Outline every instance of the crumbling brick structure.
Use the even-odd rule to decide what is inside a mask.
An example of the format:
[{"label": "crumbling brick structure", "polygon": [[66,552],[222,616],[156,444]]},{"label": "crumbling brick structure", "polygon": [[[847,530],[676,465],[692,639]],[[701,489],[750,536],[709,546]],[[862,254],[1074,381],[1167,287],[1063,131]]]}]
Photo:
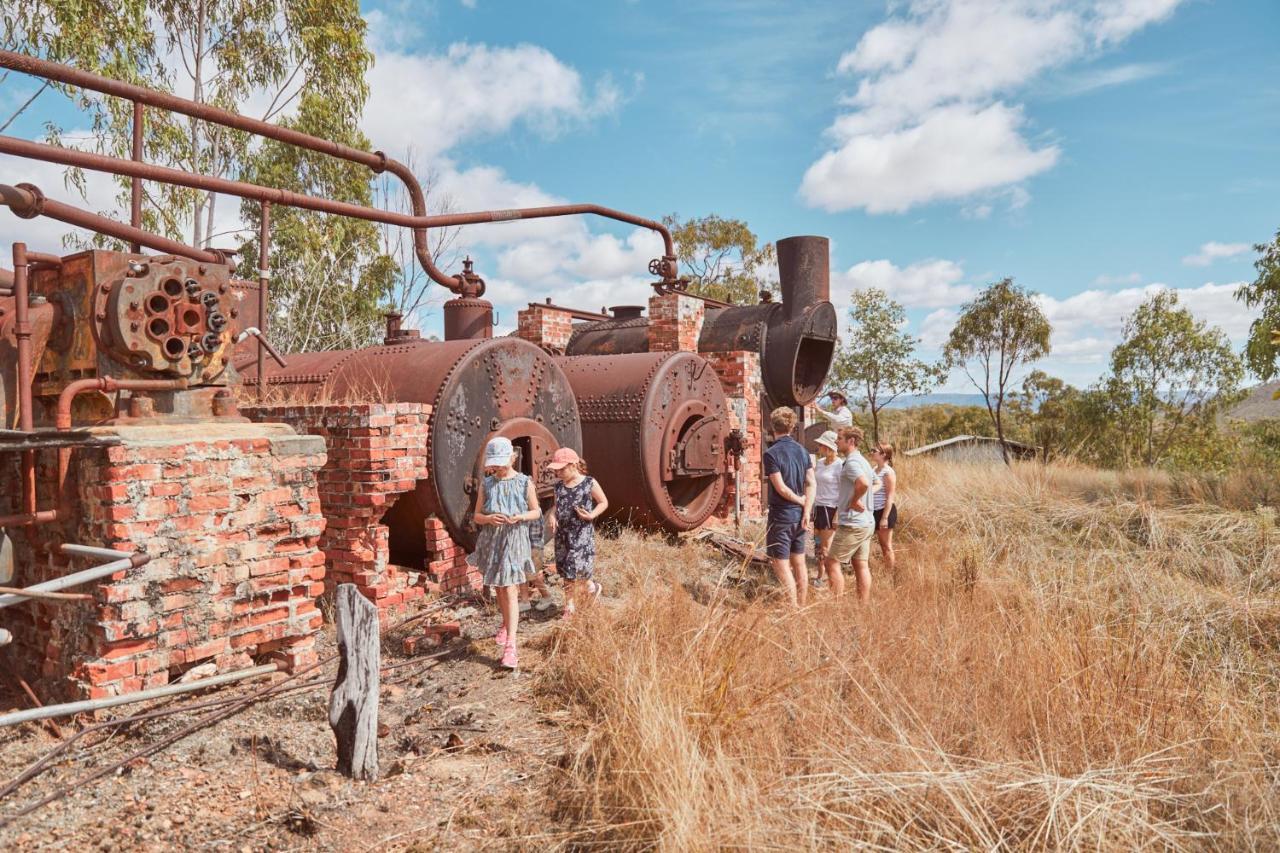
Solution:
[{"label": "crumbling brick structure", "polygon": [[[163,685],[193,666],[211,660],[223,672],[278,658],[294,668],[315,661],[314,636],[323,621],[315,599],[323,589],[324,557],[317,544],[325,524],[319,510],[315,472],[324,464],[324,443],[280,425],[234,424],[118,426],[119,445],[76,449],[72,462],[75,516],[71,522],[13,531],[24,586],[60,576],[72,570],[56,547],[63,542],[88,542],[119,550],[142,550],[152,557],[146,565],[76,589],[93,595],[92,602],[28,602],[4,610],[5,625],[14,633],[14,645],[2,652],[20,670],[44,678],[48,692],[83,698],[99,698]],[[51,494],[53,471],[41,469],[42,492]]]},{"label": "crumbling brick structure", "polygon": [[427,479],[430,407],[419,403],[297,404],[241,407],[242,413],[255,420],[284,422],[303,433],[323,439],[328,459],[318,476],[319,503],[328,524],[320,543],[328,563],[327,589],[350,582],[379,607],[384,618],[432,591],[458,592],[479,587],[479,574],[466,563],[466,552],[452,541],[442,521],[433,517],[426,520],[424,529],[396,530],[395,505],[402,498],[411,499],[419,481]]}]

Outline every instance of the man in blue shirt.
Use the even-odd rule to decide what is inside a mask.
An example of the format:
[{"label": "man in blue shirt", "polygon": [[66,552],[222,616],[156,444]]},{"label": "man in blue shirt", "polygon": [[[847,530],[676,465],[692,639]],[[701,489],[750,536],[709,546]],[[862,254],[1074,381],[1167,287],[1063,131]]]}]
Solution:
[{"label": "man in blue shirt", "polygon": [[808,576],[805,554],[805,542],[816,492],[816,481],[811,459],[803,446],[791,436],[797,421],[795,411],[781,406],[770,413],[770,427],[776,442],[764,453],[764,469],[769,485],[766,549],[776,577],[792,606],[802,606],[807,602]]}]

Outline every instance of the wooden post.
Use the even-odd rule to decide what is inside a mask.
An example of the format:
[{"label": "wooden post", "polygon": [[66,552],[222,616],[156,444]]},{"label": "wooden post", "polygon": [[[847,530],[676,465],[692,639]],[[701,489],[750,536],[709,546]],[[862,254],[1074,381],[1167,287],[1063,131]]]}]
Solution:
[{"label": "wooden post", "polygon": [[351,778],[375,781],[378,775],[377,743],[380,653],[379,623],[376,606],[361,594],[354,584],[341,584],[336,591],[336,620],[340,659],[336,682],[331,693],[329,707],[329,720],[337,741],[338,771]]}]

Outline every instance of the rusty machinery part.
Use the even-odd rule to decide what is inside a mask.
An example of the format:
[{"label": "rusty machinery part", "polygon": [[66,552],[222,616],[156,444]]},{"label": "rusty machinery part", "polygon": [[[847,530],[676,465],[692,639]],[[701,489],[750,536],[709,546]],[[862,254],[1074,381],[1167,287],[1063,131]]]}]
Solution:
[{"label": "rusty machinery part", "polygon": [[566,357],[558,359],[576,395],[582,419],[583,455],[611,501],[609,516],[640,526],[676,532],[691,530],[707,520],[721,502],[732,465],[725,448],[730,432],[728,403],[719,378],[708,361],[695,353],[670,352],[601,356]]},{"label": "rusty machinery part", "polygon": [[222,373],[233,338],[231,313],[238,312],[230,293],[228,268],[220,265],[205,265],[189,259],[169,256],[130,261],[122,277],[100,283],[94,292],[94,328],[101,351],[137,370],[148,373],[185,377],[197,385]]},{"label": "rusty machinery part", "polygon": [[[799,406],[813,401],[821,390],[834,356],[837,339],[837,315],[829,300],[829,243],[825,237],[790,237],[777,241],[782,301],[745,306],[708,306],[698,343],[699,352],[753,351],[759,354],[765,391],[774,405]],[[628,316],[628,318],[576,324],[566,350],[569,356],[648,352],[649,319]]]},{"label": "rusty machinery part", "polygon": [[60,383],[97,372],[120,377],[182,377],[192,386],[226,381],[223,376],[235,335],[240,326],[240,303],[230,285],[230,269],[223,263],[206,263],[174,255],[151,256],[91,249],[62,259],[59,266],[37,270],[32,275],[31,294],[47,299],[55,308],[55,330],[37,363],[37,383],[41,394],[49,397]]},{"label": "rusty machinery part", "polygon": [[[554,479],[544,465],[561,445],[581,449],[579,409],[563,370],[535,345],[517,338],[503,337],[483,340],[433,342],[409,339],[402,343],[365,349],[287,355],[289,368],[267,365],[267,385],[287,389],[291,398],[301,400],[369,400],[422,403],[430,406],[428,476],[418,482],[416,490],[401,497],[384,521],[392,530],[392,552],[422,556],[424,521],[434,515],[442,519],[455,541],[471,549],[476,535],[471,520],[483,449],[488,440],[499,435],[511,438],[519,453],[518,468],[538,479],[540,495],[549,495]],[[257,384],[256,364],[248,363],[241,367],[245,384]]]},{"label": "rusty machinery part", "polygon": [[[272,203],[314,210],[412,228],[417,259],[430,278],[463,297],[477,298],[484,293],[484,283],[478,276],[448,275],[435,266],[428,247],[427,228],[589,214],[624,222],[655,231],[663,237],[665,254],[650,263],[650,270],[667,282],[679,278],[673,237],[662,223],[599,205],[577,204],[428,216],[422,186],[406,166],[380,152],[365,151],[190,100],[11,51],[0,51],[0,67],[125,99],[135,104],[135,122],[141,119],[140,104],[186,115],[366,166],[374,173],[390,173],[404,183],[411,200],[412,214],[402,214],[293,193],[281,189],[200,175],[141,162],[139,146],[135,144],[133,161],[0,136],[0,153],[108,172],[137,179],[163,182]],[[152,245],[140,238],[147,234],[135,228],[135,233],[121,238],[143,245]]]}]

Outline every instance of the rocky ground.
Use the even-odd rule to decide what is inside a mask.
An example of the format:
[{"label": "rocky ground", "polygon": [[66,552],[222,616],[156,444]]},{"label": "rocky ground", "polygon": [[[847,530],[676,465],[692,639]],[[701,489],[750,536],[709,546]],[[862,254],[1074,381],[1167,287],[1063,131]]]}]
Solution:
[{"label": "rocky ground", "polygon": [[[334,743],[327,721],[328,689],[335,666],[324,667],[321,687],[263,702],[105,777],[0,828],[0,849],[124,850],[184,848],[198,850],[376,849],[419,850],[540,846],[552,828],[538,817],[546,801],[549,776],[565,751],[572,729],[563,713],[540,706],[533,689],[540,661],[555,642],[558,619],[552,614],[527,614],[520,675],[498,668],[491,638],[498,622],[495,614],[467,606],[461,610],[463,636],[439,648],[423,647],[413,656],[404,655],[402,637],[423,631],[415,624],[384,636],[383,675],[379,753],[383,778],[372,784],[352,782],[334,772]],[[0,801],[0,821],[65,784],[175,732],[198,718],[198,711],[143,722],[72,751],[68,759]],[[10,780],[60,741],[35,723],[0,730],[0,778]],[[0,695],[0,708],[27,707],[15,694]],[[321,646],[322,657],[334,648],[331,627]],[[187,705],[205,697],[187,696],[170,702]],[[233,690],[244,694],[264,685],[265,681]],[[62,720],[64,738],[79,727]],[[445,610],[436,618],[449,620],[459,612]]]}]

